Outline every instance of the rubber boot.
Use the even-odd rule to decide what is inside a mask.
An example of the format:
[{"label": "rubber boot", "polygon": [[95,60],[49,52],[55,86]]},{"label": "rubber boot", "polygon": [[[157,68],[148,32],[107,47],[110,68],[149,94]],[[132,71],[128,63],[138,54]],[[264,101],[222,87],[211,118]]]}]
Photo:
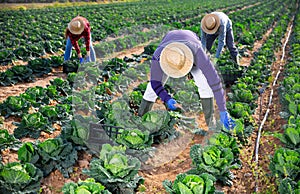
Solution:
[{"label": "rubber boot", "polygon": [[205,116],[205,120],[208,127],[212,125],[214,125],[214,103],[213,98],[201,98],[201,102],[203,110]]},{"label": "rubber boot", "polygon": [[151,102],[144,99],[143,98],[138,111],[138,116],[142,116],[146,113],[152,109],[154,102]]}]

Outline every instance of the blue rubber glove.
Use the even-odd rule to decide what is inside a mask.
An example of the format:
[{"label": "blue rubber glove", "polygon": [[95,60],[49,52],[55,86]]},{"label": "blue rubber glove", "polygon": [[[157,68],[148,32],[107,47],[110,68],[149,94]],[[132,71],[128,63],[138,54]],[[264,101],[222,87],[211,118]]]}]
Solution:
[{"label": "blue rubber glove", "polygon": [[227,130],[229,130],[233,129],[236,125],[234,121],[234,119],[233,121],[230,117],[229,119],[229,115],[227,111],[222,111],[224,112],[220,112],[220,120],[221,122]]},{"label": "blue rubber glove", "polygon": [[82,62],[83,64],[84,59],[83,58],[79,58],[80,65]]},{"label": "blue rubber glove", "polygon": [[175,105],[177,102],[172,98],[168,100],[167,102],[167,106],[170,110],[174,110],[173,111],[177,109],[177,107]]}]

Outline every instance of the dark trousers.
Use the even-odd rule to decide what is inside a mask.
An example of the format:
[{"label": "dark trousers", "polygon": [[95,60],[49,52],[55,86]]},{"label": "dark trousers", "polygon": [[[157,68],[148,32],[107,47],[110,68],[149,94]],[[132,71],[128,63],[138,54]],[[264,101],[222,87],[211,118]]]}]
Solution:
[{"label": "dark trousers", "polygon": [[[238,50],[235,46],[234,42],[234,38],[232,30],[232,28],[231,28],[227,30],[226,35],[226,45],[230,52],[231,58],[234,59],[235,59],[238,54]],[[207,34],[206,41],[206,48],[210,53],[210,51],[215,40],[218,36],[218,34]]]}]

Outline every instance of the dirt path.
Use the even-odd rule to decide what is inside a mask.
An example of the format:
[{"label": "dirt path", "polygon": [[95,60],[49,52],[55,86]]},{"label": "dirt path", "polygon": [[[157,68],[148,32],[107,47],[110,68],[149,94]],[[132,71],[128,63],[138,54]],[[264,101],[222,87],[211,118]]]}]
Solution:
[{"label": "dirt path", "polygon": [[140,45],[136,47],[123,51],[116,53],[112,55],[112,58],[115,57],[122,59],[124,59],[124,57],[132,58],[134,54],[135,55],[138,55],[143,53],[144,52],[144,48],[146,44],[147,45],[146,43],[145,45]]},{"label": "dirt path", "polygon": [[43,75],[45,76],[36,78],[36,81],[32,82],[22,83],[18,83],[12,86],[5,86],[0,87],[1,91],[0,96],[0,102],[2,102],[9,96],[16,96],[20,94],[25,92],[27,88],[36,86],[40,86],[44,87],[50,84],[50,80],[52,80],[55,78],[62,78],[64,79],[68,76],[64,73],[62,73],[62,71],[58,69],[56,71],[54,68],[54,71],[48,75]]},{"label": "dirt path", "polygon": [[230,11],[228,14],[228,15],[237,11],[245,10],[245,9],[253,7],[261,4],[261,2],[257,2],[257,3],[246,6],[243,7],[236,10]]},{"label": "dirt path", "polygon": [[258,41],[255,41],[255,42],[253,46],[252,50],[248,50],[247,53],[250,55],[246,57],[242,57],[240,61],[241,66],[249,66],[252,59],[253,59],[254,55],[254,53],[258,51],[262,46],[268,38],[274,27],[275,25],[276,27],[276,22],[274,22],[273,26],[264,34],[262,39]]}]

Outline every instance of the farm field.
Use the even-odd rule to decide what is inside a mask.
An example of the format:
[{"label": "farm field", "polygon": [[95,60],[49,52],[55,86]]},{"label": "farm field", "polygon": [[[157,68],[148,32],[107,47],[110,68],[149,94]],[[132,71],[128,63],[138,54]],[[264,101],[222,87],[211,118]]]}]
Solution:
[{"label": "farm field", "polygon": [[[14,10],[0,10],[1,35],[0,44],[0,193],[36,193],[49,194],[72,193],[161,194],[174,193],[275,194],[300,194],[300,23],[299,0],[223,0],[219,1],[191,0],[154,0],[99,4],[89,3],[66,6],[43,7]],[[168,80],[166,87],[176,101],[183,105],[185,112],[169,111],[159,98],[151,111],[139,118],[137,112],[149,79],[151,58],[161,39],[169,30],[180,29],[191,30],[200,36],[200,22],[204,15],[213,11],[221,11],[227,14],[232,21],[234,38],[241,57],[241,66],[237,66],[230,58],[229,51],[225,49],[215,65],[223,79],[223,85],[226,90],[227,109],[237,125],[231,132],[218,125],[212,129],[206,126],[203,112],[194,82],[187,77]],[[98,61],[80,64],[73,48],[71,60],[64,61],[65,40],[64,31],[69,21],[78,14],[90,20],[93,45]],[[86,54],[84,42],[80,39],[81,53]],[[213,45],[211,56],[217,50]],[[219,120],[217,107],[214,113]]]}]

